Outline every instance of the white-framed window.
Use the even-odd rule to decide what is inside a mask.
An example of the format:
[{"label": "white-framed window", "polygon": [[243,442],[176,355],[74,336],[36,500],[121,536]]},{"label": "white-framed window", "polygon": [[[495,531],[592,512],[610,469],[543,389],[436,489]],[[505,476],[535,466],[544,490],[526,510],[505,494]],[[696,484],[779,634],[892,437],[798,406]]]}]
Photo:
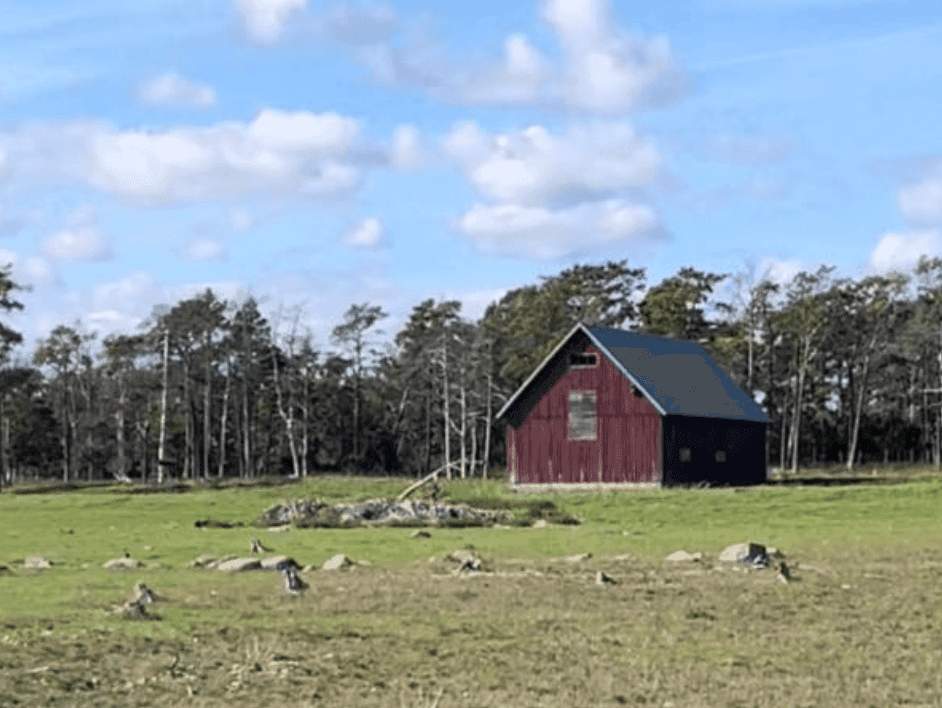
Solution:
[{"label": "white-framed window", "polygon": [[569,392],[568,405],[568,440],[597,440],[596,417],[596,391],[573,390]]},{"label": "white-framed window", "polygon": [[689,462],[691,459],[691,448],[684,447],[679,449],[679,458],[681,462]]}]

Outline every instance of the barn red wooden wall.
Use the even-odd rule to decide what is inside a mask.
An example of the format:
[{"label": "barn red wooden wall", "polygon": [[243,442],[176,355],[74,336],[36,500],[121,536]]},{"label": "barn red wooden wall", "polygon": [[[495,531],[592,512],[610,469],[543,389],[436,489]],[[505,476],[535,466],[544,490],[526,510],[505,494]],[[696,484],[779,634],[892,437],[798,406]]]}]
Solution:
[{"label": "barn red wooden wall", "polygon": [[[634,395],[630,381],[603,355],[589,345],[584,352],[597,354],[597,366],[565,371],[551,389],[541,397],[519,429],[508,428],[507,445],[508,460],[517,483],[640,482],[658,482],[661,472],[660,449],[660,417],[655,409],[645,398]],[[596,391],[596,440],[568,441],[568,397],[571,390]],[[562,350],[558,356],[568,357],[568,351]]]}]

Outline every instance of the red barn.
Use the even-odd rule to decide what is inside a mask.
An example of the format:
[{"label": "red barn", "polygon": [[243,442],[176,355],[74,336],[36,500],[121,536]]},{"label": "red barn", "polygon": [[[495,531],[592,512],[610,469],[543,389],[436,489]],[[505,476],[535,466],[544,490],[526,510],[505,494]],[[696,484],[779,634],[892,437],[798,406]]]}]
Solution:
[{"label": "red barn", "polygon": [[766,476],[765,436],[768,419],[758,404],[732,381],[698,344],[609,328],[589,327],[578,323],[514,394],[497,415],[507,421],[507,453],[509,474],[512,484],[605,483],[633,483],[669,485],[699,483],[740,485],[763,482]]}]

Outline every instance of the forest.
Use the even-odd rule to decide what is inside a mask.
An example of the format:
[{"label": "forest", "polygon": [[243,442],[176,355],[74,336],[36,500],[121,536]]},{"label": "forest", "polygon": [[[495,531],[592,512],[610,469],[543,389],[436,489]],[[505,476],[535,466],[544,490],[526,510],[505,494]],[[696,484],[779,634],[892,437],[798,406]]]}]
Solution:
[{"label": "forest", "polygon": [[[414,306],[401,329],[390,339],[381,328],[388,314],[372,303],[352,304],[326,343],[315,342],[299,308],[283,309],[267,320],[253,298],[229,303],[210,290],[172,305],[157,306],[136,331],[98,338],[79,323],[57,326],[29,352],[22,352],[22,335],[0,323],[0,479],[5,485],[26,479],[171,481],[333,473],[419,475],[444,467],[450,477],[501,475],[505,461],[504,426],[494,415],[576,321],[698,341],[762,406],[769,417],[767,448],[769,468],[789,469],[835,463],[849,467],[866,462],[942,463],[942,259],[923,257],[911,271],[838,279],[827,265],[779,283],[752,268],[736,274],[708,273],[689,266],[649,287],[644,268],[630,268],[627,261],[579,264],[506,293],[475,321],[463,317],[459,301],[428,299]],[[0,309],[23,309],[15,294],[29,285],[15,283],[10,266],[0,270]]]}]

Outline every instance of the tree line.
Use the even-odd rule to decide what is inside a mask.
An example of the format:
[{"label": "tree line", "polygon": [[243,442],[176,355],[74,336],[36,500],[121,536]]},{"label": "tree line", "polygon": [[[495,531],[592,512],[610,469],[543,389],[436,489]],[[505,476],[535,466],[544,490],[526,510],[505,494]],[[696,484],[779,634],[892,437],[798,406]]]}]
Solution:
[{"label": "tree line", "polygon": [[[498,410],[576,322],[635,330],[699,342],[768,413],[767,453],[770,465],[785,468],[840,461],[850,467],[869,460],[942,463],[942,259],[923,257],[911,272],[836,279],[832,266],[800,272],[783,284],[751,269],[735,274],[708,273],[688,266],[650,287],[643,268],[629,268],[627,260],[574,266],[504,294],[475,321],[462,316],[460,301],[428,299],[414,306],[400,330],[384,340],[380,327],[389,314],[371,303],[352,304],[324,347],[302,325],[302,310],[279,311],[270,322],[252,297],[238,303],[221,299],[211,289],[170,306],[157,306],[135,332],[110,334],[100,342],[79,323],[55,327],[26,357],[13,358],[22,336],[0,323],[0,482],[39,478],[167,481],[278,475],[300,477],[323,472],[423,475],[444,466],[449,475],[482,475],[505,464],[504,424],[494,419]],[[14,282],[9,267],[0,270],[0,309],[22,309],[14,294],[25,287]]]}]

